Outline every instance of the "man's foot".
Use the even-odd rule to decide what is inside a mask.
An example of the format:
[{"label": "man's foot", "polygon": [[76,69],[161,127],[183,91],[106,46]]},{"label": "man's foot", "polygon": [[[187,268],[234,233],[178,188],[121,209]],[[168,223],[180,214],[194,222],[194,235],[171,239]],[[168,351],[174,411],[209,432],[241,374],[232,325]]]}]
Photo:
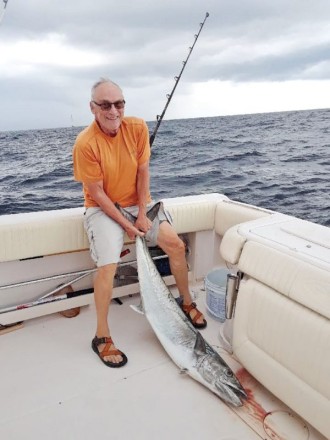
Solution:
[{"label": "man's foot", "polygon": [[187,317],[194,327],[198,329],[202,329],[206,327],[207,326],[207,322],[204,318],[203,314],[198,310],[195,302],[193,302],[189,304],[185,304],[183,303],[179,305]]},{"label": "man's foot", "polygon": [[124,366],[127,362],[127,358],[125,354],[117,349],[114,344],[111,337],[104,337],[98,338],[96,335],[93,340],[91,345],[93,350],[99,357],[104,364],[112,368],[116,368]]}]

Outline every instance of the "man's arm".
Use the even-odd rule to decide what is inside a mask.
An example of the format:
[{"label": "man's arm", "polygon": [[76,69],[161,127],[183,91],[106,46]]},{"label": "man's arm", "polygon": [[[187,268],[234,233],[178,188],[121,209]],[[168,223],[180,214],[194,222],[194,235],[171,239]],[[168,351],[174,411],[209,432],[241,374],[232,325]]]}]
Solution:
[{"label": "man's arm", "polygon": [[103,182],[101,181],[85,184],[87,190],[93,199],[104,212],[115,221],[124,229],[131,240],[135,239],[136,235],[143,236],[145,232],[142,232],[123,216],[112,201],[106,194],[103,189]]},{"label": "man's arm", "polygon": [[147,218],[146,213],[146,209],[148,198],[150,191],[150,183],[149,160],[138,167],[137,178],[137,186],[138,204],[139,210],[137,219],[135,224],[138,229],[147,232],[151,228],[152,222]]}]

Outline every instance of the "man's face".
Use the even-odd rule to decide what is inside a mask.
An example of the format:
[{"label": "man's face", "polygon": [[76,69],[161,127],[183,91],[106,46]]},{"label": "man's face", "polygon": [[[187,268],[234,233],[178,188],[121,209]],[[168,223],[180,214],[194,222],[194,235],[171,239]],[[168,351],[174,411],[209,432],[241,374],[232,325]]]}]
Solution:
[{"label": "man's face", "polygon": [[[103,132],[111,136],[115,136],[120,128],[121,122],[124,116],[124,98],[120,89],[111,83],[101,83],[94,91],[93,99],[90,103],[91,110],[95,117],[95,119]],[[115,103],[115,105],[110,105],[110,103]]]}]

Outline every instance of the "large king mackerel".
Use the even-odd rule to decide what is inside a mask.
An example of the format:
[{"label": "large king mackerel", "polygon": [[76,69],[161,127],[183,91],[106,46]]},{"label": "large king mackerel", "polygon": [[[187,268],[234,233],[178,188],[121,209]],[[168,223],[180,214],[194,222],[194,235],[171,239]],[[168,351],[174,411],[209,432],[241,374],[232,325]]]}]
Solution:
[{"label": "large king mackerel", "polygon": [[200,333],[193,326],[182,311],[160,275],[150,255],[144,238],[137,237],[136,246],[139,280],[143,311],[159,340],[168,354],[180,369],[204,385],[225,401],[235,406],[242,406],[242,400],[246,395],[244,390],[230,368],[220,356],[204,339]]},{"label": "large king mackerel", "polygon": [[[145,238],[136,237],[136,250],[141,299],[140,309],[145,315],[159,340],[170,357],[180,369],[208,388],[223,400],[235,406],[242,406],[242,399],[246,398],[246,393],[230,368],[215,350],[205,341],[200,332],[196,330],[181,309],[160,275],[150,255]],[[153,219],[159,207],[159,203],[148,213],[148,217]]]}]

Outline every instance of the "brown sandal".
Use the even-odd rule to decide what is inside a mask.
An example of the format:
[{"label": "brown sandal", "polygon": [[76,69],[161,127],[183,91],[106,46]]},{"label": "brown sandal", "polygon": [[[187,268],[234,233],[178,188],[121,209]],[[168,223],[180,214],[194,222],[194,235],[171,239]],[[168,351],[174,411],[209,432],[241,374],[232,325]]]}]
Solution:
[{"label": "brown sandal", "polygon": [[[75,307],[73,308],[57,312],[62,316],[63,316],[67,318],[73,318],[80,314],[80,307]],[[71,285],[68,285],[55,293],[54,296],[54,297],[66,294],[70,294],[74,293],[74,291]]]},{"label": "brown sandal", "polygon": [[[93,340],[91,345],[93,350],[99,357],[104,364],[110,367],[114,368],[118,368],[124,366],[127,362],[127,358],[125,354],[117,349],[110,349],[110,345],[114,345],[111,337],[106,337],[98,338],[96,335]],[[103,357],[110,356],[112,355],[119,355],[122,357],[122,361],[117,363],[109,361],[105,361]],[[102,344],[106,344],[102,351],[98,351],[98,346]]]},{"label": "brown sandal", "polygon": [[62,311],[59,312],[60,315],[63,316],[67,318],[73,318],[80,314],[80,307],[76,307],[74,308],[73,308]]},{"label": "brown sandal", "polygon": [[[208,322],[204,319],[203,318],[203,323],[197,323],[197,321],[202,315],[202,313],[198,310],[195,302],[193,302],[189,305],[184,305],[183,302],[180,306],[183,311],[187,317],[194,327],[198,329],[202,329],[206,327]],[[195,316],[192,318],[190,314],[191,310],[195,310]]]}]

